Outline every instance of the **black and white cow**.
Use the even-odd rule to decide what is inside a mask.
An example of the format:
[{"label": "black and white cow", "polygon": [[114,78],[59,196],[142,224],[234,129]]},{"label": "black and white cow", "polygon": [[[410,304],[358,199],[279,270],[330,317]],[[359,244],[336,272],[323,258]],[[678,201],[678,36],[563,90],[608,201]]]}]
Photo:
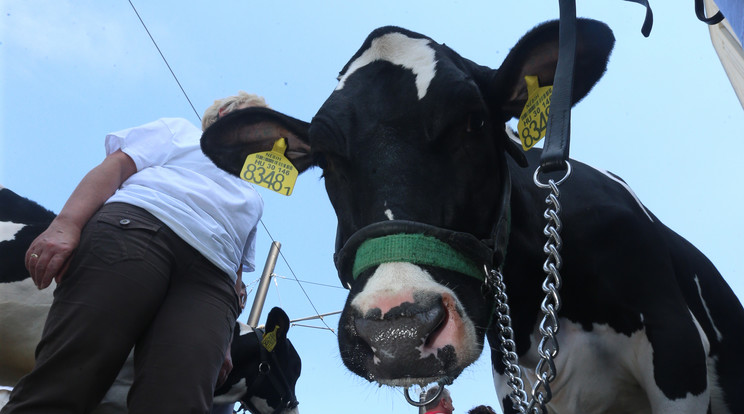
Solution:
[{"label": "black and white cow", "polygon": [[52,220],[56,217],[55,213],[32,201],[18,195],[9,189],[0,186],[0,223],[4,223],[0,227],[0,270],[0,283],[5,283],[23,280],[29,277],[24,262],[26,250],[33,240],[48,227]]},{"label": "black and white cow", "polygon": [[215,405],[240,401],[244,407],[253,413],[277,413],[296,414],[298,402],[295,396],[295,386],[301,371],[301,361],[290,340],[286,336],[291,322],[282,308],[275,307],[269,312],[264,329],[254,329],[247,325],[240,323],[234,334],[231,352],[234,367],[223,385],[215,391]]},{"label": "black and white cow", "polygon": [[[532,177],[540,155],[538,149],[523,155],[503,128],[506,121],[519,116],[528,96],[524,76],[537,76],[541,85],[552,85],[557,59],[558,22],[539,25],[520,40],[497,70],[476,64],[428,37],[395,26],[374,30],[340,73],[337,86],[310,124],[264,108],[232,113],[213,125],[202,137],[202,149],[222,168],[238,176],[247,153],[268,150],[279,136],[289,140],[288,156],[301,172],[314,164],[322,168],[327,192],[338,218],[336,263],[342,282],[351,290],[339,326],[340,354],[347,368],[370,381],[395,386],[451,381],[479,356],[486,336],[490,342],[496,388],[505,412],[513,413],[494,315],[494,295],[484,292],[482,266],[503,266],[517,351],[528,393],[535,380],[543,283],[545,191],[534,186]],[[549,413],[744,413],[744,359],[737,353],[744,348],[744,310],[710,260],[658,220],[616,175],[573,161],[573,173],[561,186],[563,251],[559,345]],[[601,22],[579,20],[573,104],[583,98],[603,74],[615,40],[610,29]],[[496,250],[483,254],[483,244]]]},{"label": "black and white cow", "polygon": [[[32,241],[45,230],[56,214],[0,185],[0,386],[12,386],[34,367],[34,350],[39,340],[53,297],[53,285],[43,290],[37,290],[24,267],[25,252]],[[287,336],[290,323],[286,314],[281,308],[272,308],[267,317],[266,330],[274,335],[269,349],[262,344],[263,332],[237,322],[231,349],[233,367],[224,384],[215,391],[214,407],[223,406],[227,412],[232,413],[234,404],[239,401],[253,414],[283,413],[288,414],[298,414],[295,386],[301,372],[301,359]],[[133,362],[131,354],[119,376],[94,414],[111,414],[126,413],[126,397],[133,378]],[[0,397],[0,408],[5,404]]]},{"label": "black and white cow", "polygon": [[53,286],[47,290],[39,291],[34,285],[25,268],[24,259],[27,248],[38,235],[45,230],[56,215],[38,204],[20,196],[8,189],[0,186],[0,316],[0,381],[0,385],[12,386],[34,366],[34,349],[39,340],[52,300]]}]

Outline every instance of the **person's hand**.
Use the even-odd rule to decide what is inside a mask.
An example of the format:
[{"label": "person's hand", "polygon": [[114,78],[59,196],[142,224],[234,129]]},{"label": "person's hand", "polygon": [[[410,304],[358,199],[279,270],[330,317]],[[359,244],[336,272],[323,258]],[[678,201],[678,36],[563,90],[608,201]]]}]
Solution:
[{"label": "person's hand", "polygon": [[136,165],[130,156],[119,149],[107,156],[103,162],[88,172],[72,193],[57,217],[53,220],[48,229],[32,242],[26,254],[25,265],[39,290],[48,287],[53,279],[60,283],[63,275],[67,270],[72,256],[79,244],[82,228],[95,213],[120,186],[125,181],[137,171]]},{"label": "person's hand", "polygon": [[229,374],[232,370],[233,366],[230,349],[228,349],[224,360],[221,368],[219,372],[216,386],[219,387],[226,381]]},{"label": "person's hand", "polygon": [[25,265],[36,286],[40,289],[48,287],[53,279],[59,284],[62,277],[67,270],[72,256],[79,243],[81,230],[79,227],[61,220],[55,219],[48,228],[32,242],[25,255]]}]

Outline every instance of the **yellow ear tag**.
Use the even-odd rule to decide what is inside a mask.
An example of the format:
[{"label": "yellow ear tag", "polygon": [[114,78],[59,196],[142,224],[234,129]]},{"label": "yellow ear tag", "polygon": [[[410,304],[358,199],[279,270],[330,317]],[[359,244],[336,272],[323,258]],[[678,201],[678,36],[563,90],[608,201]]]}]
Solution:
[{"label": "yellow ear tag", "polygon": [[239,176],[244,180],[259,185],[268,189],[287,196],[291,195],[298,176],[297,170],[288,159],[284,155],[287,148],[286,138],[279,138],[274,144],[272,150],[248,155]]},{"label": "yellow ear tag", "polygon": [[527,151],[540,141],[546,134],[549,111],[553,86],[540,87],[537,76],[525,76],[525,80],[528,88],[528,99],[520,116],[518,124],[518,129],[523,149]]},{"label": "yellow ear tag", "polygon": [[273,331],[269,333],[265,334],[262,340],[262,346],[272,353],[277,343],[277,332],[280,326],[276,325]]}]

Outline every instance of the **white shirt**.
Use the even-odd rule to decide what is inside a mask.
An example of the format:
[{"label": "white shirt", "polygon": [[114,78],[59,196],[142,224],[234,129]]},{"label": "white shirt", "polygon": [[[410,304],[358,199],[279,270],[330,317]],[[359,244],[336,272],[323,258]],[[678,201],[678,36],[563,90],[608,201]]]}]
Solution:
[{"label": "white shirt", "polygon": [[186,120],[178,118],[163,118],[144,125],[108,134],[105,141],[107,155],[119,149],[131,157],[138,171],[127,179],[107,202],[123,202],[143,208],[159,219],[189,244],[195,248],[211,262],[224,271],[235,281],[238,268],[242,262],[246,271],[253,271],[255,267],[255,240],[257,225],[263,210],[263,200],[251,184],[231,175],[215,166],[201,151],[200,142],[202,131]]}]

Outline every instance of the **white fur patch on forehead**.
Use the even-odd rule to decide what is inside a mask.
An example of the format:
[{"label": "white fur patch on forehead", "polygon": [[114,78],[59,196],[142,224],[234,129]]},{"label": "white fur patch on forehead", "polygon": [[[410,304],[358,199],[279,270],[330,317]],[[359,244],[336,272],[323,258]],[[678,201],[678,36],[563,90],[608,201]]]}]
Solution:
[{"label": "white fur patch on forehead", "polygon": [[343,89],[346,81],[355,71],[373,62],[383,60],[410,70],[415,74],[419,101],[425,96],[429,86],[436,73],[436,62],[434,49],[429,46],[430,39],[417,39],[411,38],[401,33],[388,33],[373,40],[370,47],[349,65],[345,73],[340,76],[336,90]]}]

